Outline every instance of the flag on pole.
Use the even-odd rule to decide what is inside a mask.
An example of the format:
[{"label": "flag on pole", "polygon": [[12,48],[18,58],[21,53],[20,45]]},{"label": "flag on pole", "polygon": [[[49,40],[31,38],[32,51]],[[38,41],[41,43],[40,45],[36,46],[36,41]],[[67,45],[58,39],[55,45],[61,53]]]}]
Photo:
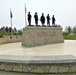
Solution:
[{"label": "flag on pole", "polygon": [[27,13],[26,4],[25,5],[25,13]]},{"label": "flag on pole", "polygon": [[13,17],[11,9],[10,10],[10,17],[12,20]]},{"label": "flag on pole", "polygon": [[25,10],[25,28],[27,25],[26,13],[27,13],[26,4],[24,4]]}]

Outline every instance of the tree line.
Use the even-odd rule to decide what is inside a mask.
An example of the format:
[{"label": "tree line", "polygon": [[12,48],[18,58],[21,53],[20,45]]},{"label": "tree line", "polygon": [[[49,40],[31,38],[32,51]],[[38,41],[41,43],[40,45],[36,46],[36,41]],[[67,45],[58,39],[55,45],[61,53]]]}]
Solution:
[{"label": "tree line", "polygon": [[70,26],[66,26],[65,29],[66,30],[62,33],[65,35],[76,35],[76,26],[72,27]]},{"label": "tree line", "polygon": [[18,31],[16,27],[15,26],[12,30],[12,28],[7,26],[6,27],[4,26],[0,28],[0,37],[3,37],[5,35],[11,35],[11,30],[13,33],[13,35],[22,35],[22,30],[21,29],[19,30]]}]

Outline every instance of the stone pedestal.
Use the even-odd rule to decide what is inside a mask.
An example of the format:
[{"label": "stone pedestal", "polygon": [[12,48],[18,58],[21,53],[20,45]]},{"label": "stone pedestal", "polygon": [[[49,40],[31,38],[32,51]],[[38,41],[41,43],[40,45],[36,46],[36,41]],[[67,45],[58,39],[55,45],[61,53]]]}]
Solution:
[{"label": "stone pedestal", "polygon": [[62,28],[60,27],[29,27],[29,26],[23,29],[23,35],[22,46],[29,47],[41,46],[42,45],[50,44],[63,43],[64,41],[63,35],[62,32]]}]

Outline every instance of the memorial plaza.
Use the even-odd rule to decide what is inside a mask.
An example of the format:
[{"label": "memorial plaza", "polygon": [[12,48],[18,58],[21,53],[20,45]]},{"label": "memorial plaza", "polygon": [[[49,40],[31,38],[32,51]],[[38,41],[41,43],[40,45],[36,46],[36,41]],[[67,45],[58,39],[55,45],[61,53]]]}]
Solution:
[{"label": "memorial plaza", "polygon": [[23,56],[50,56],[55,55],[53,56],[58,55],[72,55],[76,56],[76,41],[74,40],[65,40],[64,43],[55,44],[49,45],[40,46],[36,47],[30,47],[28,48],[21,46],[21,42],[13,43],[11,43],[0,45],[0,54],[3,55],[10,55]]},{"label": "memorial plaza", "polygon": [[[15,63],[16,63],[16,62],[18,63],[21,60],[21,61],[25,59],[25,58],[29,56],[28,60],[29,60],[33,57],[36,56],[34,57],[40,56],[44,56],[45,59],[47,58],[45,56],[50,56],[50,59],[57,60],[55,59],[59,60],[63,60],[64,58],[64,60],[68,59],[72,59],[73,57],[70,56],[76,56],[76,48],[75,44],[76,46],[76,41],[74,40],[64,40],[64,43],[55,44],[49,45],[40,46],[36,47],[29,47],[29,48],[21,46],[22,43],[20,42],[15,43],[11,43],[0,45],[0,59],[7,63],[10,59],[12,63],[14,59]],[[8,74],[15,75],[41,75],[39,74],[31,74],[25,73],[11,72],[5,72],[8,71],[8,69],[6,69],[6,71],[0,71],[0,75],[10,75]],[[75,73],[71,73],[73,74],[69,73],[70,74],[63,73],[65,74],[61,73],[63,74],[47,74],[50,75],[75,75]],[[17,61],[15,60],[19,60],[17,62]],[[30,63],[29,61],[28,65]],[[54,60],[53,62],[55,63]],[[66,67],[65,64],[64,66]],[[43,75],[45,74],[40,74]],[[69,60],[68,62],[70,62]],[[8,68],[10,68],[9,66]],[[62,69],[64,69],[63,67]],[[69,57],[71,58],[68,58]]]}]

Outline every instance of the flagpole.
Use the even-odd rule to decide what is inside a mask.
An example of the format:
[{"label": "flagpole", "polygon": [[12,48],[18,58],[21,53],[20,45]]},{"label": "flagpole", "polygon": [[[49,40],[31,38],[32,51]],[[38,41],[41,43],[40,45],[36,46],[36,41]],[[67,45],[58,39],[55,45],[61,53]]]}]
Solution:
[{"label": "flagpole", "polygon": [[26,4],[24,4],[25,10],[25,28],[27,25],[27,20],[26,17],[27,16],[26,12],[27,14],[26,9]]},{"label": "flagpole", "polygon": [[12,17],[11,20],[11,35],[13,35],[12,24]]},{"label": "flagpole", "polygon": [[12,23],[12,17],[13,17],[11,9],[10,10],[10,14],[11,26],[11,35],[13,35]]}]

